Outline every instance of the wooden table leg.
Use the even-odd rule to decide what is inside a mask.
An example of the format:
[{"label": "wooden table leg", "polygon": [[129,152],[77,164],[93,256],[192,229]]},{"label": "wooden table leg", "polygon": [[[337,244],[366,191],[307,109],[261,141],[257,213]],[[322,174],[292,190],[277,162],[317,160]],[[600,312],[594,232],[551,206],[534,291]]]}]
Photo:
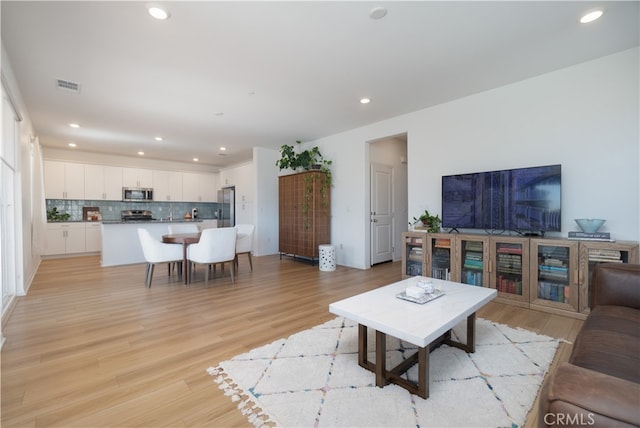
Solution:
[{"label": "wooden table leg", "polygon": [[188,244],[184,242],[183,247],[183,268],[184,280],[184,284],[188,284],[190,281],[190,271],[188,268],[187,252],[187,248]]},{"label": "wooden table leg", "polygon": [[376,385],[381,388],[387,384],[386,371],[386,334],[376,330],[376,360],[375,365]]},{"label": "wooden table leg", "polygon": [[467,317],[467,352],[471,353],[475,353],[475,328],[476,314],[475,312]]}]

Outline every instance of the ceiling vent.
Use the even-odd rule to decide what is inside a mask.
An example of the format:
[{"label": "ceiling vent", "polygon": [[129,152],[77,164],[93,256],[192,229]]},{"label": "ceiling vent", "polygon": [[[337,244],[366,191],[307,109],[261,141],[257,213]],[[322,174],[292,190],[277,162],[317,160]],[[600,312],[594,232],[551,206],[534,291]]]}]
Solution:
[{"label": "ceiling vent", "polygon": [[69,81],[67,80],[57,79],[56,84],[58,89],[69,92],[78,93],[80,92],[80,84],[75,82]]}]

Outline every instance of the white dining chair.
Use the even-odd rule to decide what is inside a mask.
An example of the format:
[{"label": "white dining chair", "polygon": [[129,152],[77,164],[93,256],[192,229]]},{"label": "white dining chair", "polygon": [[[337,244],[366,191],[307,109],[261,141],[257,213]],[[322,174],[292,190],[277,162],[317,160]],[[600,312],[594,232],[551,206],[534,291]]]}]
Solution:
[{"label": "white dining chair", "polygon": [[197,223],[179,223],[175,224],[171,224],[168,226],[169,234],[193,233],[199,233],[199,229]]},{"label": "white dining chair", "polygon": [[236,246],[236,255],[235,260],[236,268],[238,268],[238,255],[243,254],[247,254],[250,265],[250,270],[253,271],[252,264],[252,258],[251,254],[253,250],[253,240],[255,228],[255,225],[251,224],[237,224],[235,227],[237,231]]},{"label": "white dining chair", "polygon": [[170,265],[175,262],[182,263],[183,257],[182,246],[173,244],[166,244],[152,237],[148,229],[138,228],[138,234],[145,260],[147,264],[146,269],[146,274],[145,283],[150,289],[155,264],[160,263],[169,263],[169,276],[171,273]]},{"label": "white dining chair", "polygon": [[187,249],[187,258],[190,263],[205,264],[205,283],[208,282],[209,268],[212,265],[221,264],[224,270],[224,263],[230,262],[231,268],[231,275],[232,283],[235,283],[235,268],[234,264],[237,232],[235,228],[230,227],[228,228],[215,228],[203,230],[198,243],[189,245]]}]

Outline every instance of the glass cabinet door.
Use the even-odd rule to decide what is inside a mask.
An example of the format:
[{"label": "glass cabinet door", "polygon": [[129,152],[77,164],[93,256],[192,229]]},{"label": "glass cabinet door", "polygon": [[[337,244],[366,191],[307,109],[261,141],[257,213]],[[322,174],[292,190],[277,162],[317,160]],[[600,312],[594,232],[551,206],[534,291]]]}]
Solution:
[{"label": "glass cabinet door", "polygon": [[505,238],[491,237],[491,248],[492,270],[490,286],[498,291],[498,301],[507,299],[510,303],[521,302],[527,307],[529,303],[529,240],[525,238],[515,238],[503,237]]},{"label": "glass cabinet door", "polygon": [[403,244],[404,248],[403,257],[402,275],[404,279],[411,276],[420,276],[424,274],[425,269],[425,253],[426,233],[414,232],[408,232],[403,234]]},{"label": "glass cabinet door", "polygon": [[591,279],[594,269],[601,263],[638,263],[638,244],[634,243],[621,241],[616,243],[602,242],[596,242],[580,241],[580,276],[579,280],[580,284],[580,296],[579,309],[581,313],[589,314],[591,306]]},{"label": "glass cabinet door", "polygon": [[578,279],[578,242],[559,241],[539,239],[531,241],[532,245],[531,272],[532,278],[531,285],[531,305],[539,305],[566,310],[577,311],[579,306]]},{"label": "glass cabinet door", "polygon": [[454,281],[460,282],[465,284],[489,287],[489,282],[488,266],[489,264],[489,237],[470,235],[459,235],[456,237],[455,268],[452,276]]},{"label": "glass cabinet door", "polygon": [[434,234],[429,234],[428,253],[428,271],[426,276],[446,280],[451,280],[452,253],[454,237],[449,234],[444,234],[436,233]]}]

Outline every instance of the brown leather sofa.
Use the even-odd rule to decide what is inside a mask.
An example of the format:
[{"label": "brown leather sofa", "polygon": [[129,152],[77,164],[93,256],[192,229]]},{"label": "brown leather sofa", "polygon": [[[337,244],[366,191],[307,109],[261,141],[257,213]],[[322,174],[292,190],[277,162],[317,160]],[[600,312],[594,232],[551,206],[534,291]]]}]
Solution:
[{"label": "brown leather sofa", "polygon": [[599,265],[594,271],[592,279],[592,309],[574,344],[569,362],[561,363],[547,378],[541,391],[538,422],[539,427],[625,427],[640,426],[640,265],[607,263]]}]

